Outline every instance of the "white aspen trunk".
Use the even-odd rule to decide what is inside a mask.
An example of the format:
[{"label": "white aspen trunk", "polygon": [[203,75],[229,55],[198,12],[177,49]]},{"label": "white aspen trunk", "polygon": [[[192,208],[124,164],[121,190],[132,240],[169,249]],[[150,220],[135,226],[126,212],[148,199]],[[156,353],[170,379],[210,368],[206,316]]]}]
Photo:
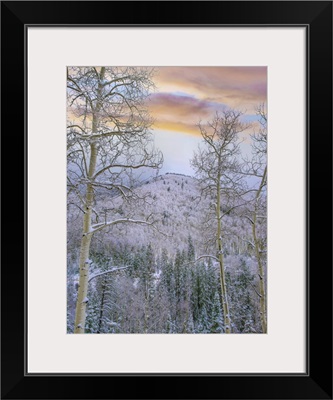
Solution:
[{"label": "white aspen trunk", "polygon": [[[83,235],[81,241],[79,264],[79,281],[78,294],[76,306],[75,326],[74,333],[84,333],[86,315],[86,311],[88,292],[89,270],[90,262],[89,257],[92,234],[90,233],[91,227],[91,220],[93,197],[93,189],[91,184],[87,184],[87,188],[85,213],[83,219]],[[92,155],[97,151],[92,150]],[[90,166],[93,159],[93,155],[91,158]],[[95,160],[94,164],[96,164],[96,153],[95,155]]]},{"label": "white aspen trunk", "polygon": [[[85,204],[83,222],[83,233],[81,241],[79,264],[79,285],[76,309],[74,333],[84,333],[85,329],[86,312],[88,293],[89,272],[90,260],[89,262],[90,246],[92,237],[91,228],[91,219],[94,196],[93,187],[91,183],[90,183],[95,173],[97,160],[97,155],[98,151],[96,142],[91,142],[90,147],[90,157],[88,175],[87,177],[89,182],[86,187]],[[94,111],[93,109],[92,128],[92,134],[97,133],[98,125],[98,113],[102,105],[100,100],[102,88],[101,81],[103,79],[105,71],[105,67],[102,67],[100,74],[100,82],[97,91],[97,96],[98,100]]]},{"label": "white aspen trunk", "polygon": [[258,267],[259,283],[260,305],[260,313],[262,329],[263,333],[267,333],[266,305],[265,281],[264,278],[264,270],[261,258],[259,243],[256,232],[257,212],[257,205],[259,198],[261,192],[266,180],[267,171],[267,167],[265,167],[264,173],[258,190],[256,195],[255,206],[253,216],[253,222],[252,227],[253,237],[255,248],[255,252],[257,260]]},{"label": "white aspen trunk", "polygon": [[224,264],[222,242],[222,230],[220,204],[221,206],[220,191],[220,176],[218,176],[217,187],[217,197],[216,214],[218,226],[217,228],[218,254],[219,263],[220,269],[220,279],[222,299],[223,307],[224,321],[225,329],[225,333],[231,333],[231,326],[228,300],[226,284],[225,279]]},{"label": "white aspen trunk", "polygon": [[[79,284],[77,301],[76,306],[75,324],[74,333],[84,333],[85,322],[86,316],[86,308],[87,302],[86,302],[88,290],[89,268],[89,252],[91,239],[91,235],[87,235],[82,238],[81,243],[80,255],[79,264]],[[88,212],[84,217],[84,226],[90,226],[90,216]]]}]

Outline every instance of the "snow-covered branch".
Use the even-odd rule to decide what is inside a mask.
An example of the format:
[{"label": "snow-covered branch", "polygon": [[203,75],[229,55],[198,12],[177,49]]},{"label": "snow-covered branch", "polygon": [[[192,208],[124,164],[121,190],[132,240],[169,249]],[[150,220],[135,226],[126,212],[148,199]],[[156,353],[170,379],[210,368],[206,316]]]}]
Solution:
[{"label": "snow-covered branch", "polygon": [[217,257],[210,255],[203,255],[199,256],[198,258],[196,258],[194,262],[198,262],[200,259],[205,258],[211,258],[218,262],[219,262],[219,259]]},{"label": "snow-covered branch", "polygon": [[[72,131],[69,133],[72,133],[78,136],[82,139],[91,140],[95,140],[108,137],[115,136],[130,134],[134,136],[142,133],[142,129],[134,130],[135,129],[127,131],[128,130],[119,130],[111,131],[100,133],[92,134],[94,133],[89,134],[83,133],[85,134],[80,133],[77,131]],[[72,125],[68,127],[71,128],[75,125]]]},{"label": "snow-covered branch", "polygon": [[88,282],[89,282],[97,277],[110,273],[117,272],[115,271],[123,270],[128,268],[130,267],[116,267],[114,268],[113,268],[109,270],[99,273],[93,275],[89,278]]},{"label": "snow-covered branch", "polygon": [[129,218],[121,218],[112,221],[108,221],[92,225],[90,231],[83,234],[83,236],[91,235],[107,227],[123,223],[127,223],[140,224],[148,226],[150,226],[154,229],[161,234],[165,236],[171,237],[171,235],[167,235],[167,234],[159,230],[155,225],[156,221],[140,220]]},{"label": "snow-covered branch", "polygon": [[198,257],[194,260],[188,263],[187,263],[183,265],[187,265],[198,262],[199,261],[204,258],[211,258],[215,260],[217,262],[219,262],[219,259],[217,257],[210,255],[202,255]]},{"label": "snow-covered branch", "polygon": [[90,232],[87,233],[91,234],[94,233],[106,227],[122,223],[130,223],[148,225],[153,225],[153,222],[150,222],[146,220],[140,220],[128,218],[122,218],[111,221],[109,221],[92,225],[91,228]]},{"label": "snow-covered branch", "polygon": [[94,179],[95,179],[100,175],[106,171],[112,169],[116,168],[133,169],[139,169],[144,167],[148,167],[156,169],[158,168],[158,164],[151,166],[145,163],[137,164],[131,165],[133,164],[119,164],[113,163],[103,168],[96,172],[93,178]]}]

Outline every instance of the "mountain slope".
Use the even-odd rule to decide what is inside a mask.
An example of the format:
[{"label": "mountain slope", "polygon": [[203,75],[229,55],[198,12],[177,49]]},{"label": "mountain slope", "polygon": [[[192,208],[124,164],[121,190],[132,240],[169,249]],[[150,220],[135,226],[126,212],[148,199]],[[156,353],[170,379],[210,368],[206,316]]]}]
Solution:
[{"label": "mountain slope", "polygon": [[[214,255],[215,243],[215,225],[212,199],[202,196],[197,180],[193,177],[170,173],[147,180],[142,184],[133,190],[133,194],[126,199],[112,195],[107,191],[103,193],[102,199],[96,206],[99,216],[98,222],[120,219],[130,219],[153,222],[153,226],[141,224],[124,223],[105,228],[94,235],[92,249],[103,252],[107,249],[114,249],[134,246],[139,247],[150,243],[154,251],[159,256],[164,248],[170,256],[174,256],[177,250],[187,249],[189,236],[193,241],[197,255],[210,253]],[[251,240],[251,226],[248,220],[239,217],[238,213],[227,215],[223,218],[225,251],[229,254],[238,254],[246,252]],[[68,237],[70,242],[69,249],[78,247],[81,231],[81,222],[80,211],[75,207],[69,209]]]}]

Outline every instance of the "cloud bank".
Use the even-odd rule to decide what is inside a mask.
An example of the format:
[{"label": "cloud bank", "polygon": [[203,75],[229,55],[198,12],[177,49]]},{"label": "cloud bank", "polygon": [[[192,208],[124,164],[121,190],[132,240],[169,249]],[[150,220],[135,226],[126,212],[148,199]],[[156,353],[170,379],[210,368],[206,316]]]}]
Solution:
[{"label": "cloud bank", "polygon": [[256,106],[267,101],[267,67],[159,67],[155,76],[156,92],[149,97],[148,106],[155,121],[155,127],[159,129],[175,131],[194,134],[198,134],[197,124],[212,118],[215,113],[226,107],[236,108],[249,116],[254,114]]}]

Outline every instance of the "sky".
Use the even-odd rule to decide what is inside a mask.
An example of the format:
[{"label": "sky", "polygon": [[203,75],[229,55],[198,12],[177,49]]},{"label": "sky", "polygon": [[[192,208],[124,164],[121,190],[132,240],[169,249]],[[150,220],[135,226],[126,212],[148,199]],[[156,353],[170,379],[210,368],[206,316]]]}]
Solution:
[{"label": "sky", "polygon": [[[157,67],[154,79],[156,86],[155,92],[151,94],[147,103],[148,108],[155,121],[154,125],[155,145],[164,153],[164,165],[159,173],[174,172],[190,175],[195,175],[189,161],[201,140],[200,132],[197,126],[199,122],[204,123],[214,117],[215,113],[226,107],[236,109],[244,113],[243,122],[250,122],[254,125],[244,136],[251,134],[256,126],[257,118],[255,114],[255,107],[266,101],[267,93],[267,67]],[[249,141],[245,141],[243,149],[245,152],[249,151]]]}]

